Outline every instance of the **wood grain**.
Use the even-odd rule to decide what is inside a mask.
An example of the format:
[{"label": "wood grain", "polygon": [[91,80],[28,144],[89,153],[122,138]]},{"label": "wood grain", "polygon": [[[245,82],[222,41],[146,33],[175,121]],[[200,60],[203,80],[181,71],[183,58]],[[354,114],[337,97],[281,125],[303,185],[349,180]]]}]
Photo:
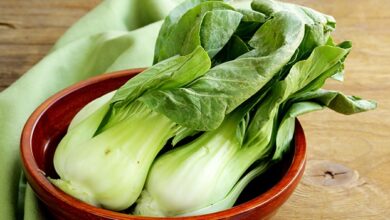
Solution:
[{"label": "wood grain", "polygon": [[84,1],[72,0],[63,1],[57,0],[0,0],[0,91],[4,89],[17,79],[41,59],[49,50],[54,43],[65,31],[68,27],[101,1],[97,0],[82,0]]},{"label": "wood grain", "polygon": [[[369,1],[359,0],[289,0],[289,1],[311,7],[334,16],[338,20],[337,29],[334,35],[337,41],[353,40],[353,50],[346,63],[346,78],[344,83],[332,82],[328,83],[327,88],[341,90],[348,94],[354,94],[378,101],[378,110],[351,116],[340,115],[328,110],[309,114],[300,118],[307,136],[309,161],[303,180],[294,194],[273,219],[279,220],[290,219],[353,219],[366,220],[389,219],[390,213],[390,28],[390,0],[373,0]],[[19,77],[45,55],[57,38],[76,20],[99,2],[98,0],[86,0],[82,1],[72,0],[63,1],[57,0],[0,0],[0,90],[4,89]],[[349,177],[341,177],[343,184],[339,184],[340,175],[349,175]],[[345,174],[338,174],[341,165]],[[334,184],[323,184],[330,181]]]}]

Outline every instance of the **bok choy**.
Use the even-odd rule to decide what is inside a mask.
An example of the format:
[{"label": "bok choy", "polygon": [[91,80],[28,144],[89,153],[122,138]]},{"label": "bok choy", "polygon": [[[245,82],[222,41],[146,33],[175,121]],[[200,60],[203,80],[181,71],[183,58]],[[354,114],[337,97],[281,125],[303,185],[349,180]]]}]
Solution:
[{"label": "bok choy", "polygon": [[[123,102],[116,102],[116,106],[108,102],[104,103],[93,113],[83,118],[79,115],[78,122],[73,122],[67,133],[58,146],[54,156],[54,166],[61,179],[51,179],[53,183],[67,193],[81,200],[97,206],[102,206],[114,210],[122,210],[133,204],[140,194],[150,166],[158,152],[166,143],[172,137],[180,130],[180,126],[165,116],[153,111],[145,105],[139,99],[148,87],[153,88],[167,88],[184,85],[190,81],[204,74],[209,68],[210,62],[206,52],[201,48],[197,48],[194,52],[186,56],[174,57],[158,64],[136,77],[129,83],[120,88],[111,100],[116,100],[123,94],[123,90],[130,91],[131,95],[127,96]],[[123,176],[123,173],[130,173],[135,174]]]},{"label": "bok choy", "polygon": [[[329,46],[318,46],[307,60],[300,61],[293,65],[285,79],[277,82],[272,86],[266,96],[260,96],[260,101],[249,100],[230,114],[226,118],[220,127],[215,130],[205,132],[198,138],[183,146],[179,146],[157,158],[151,169],[143,192],[137,203],[135,213],[140,215],[155,216],[183,216],[203,214],[219,211],[233,206],[240,193],[249,182],[258,175],[265,171],[267,167],[282,157],[281,151],[287,150],[285,146],[275,142],[275,130],[282,121],[278,135],[280,140],[286,128],[287,118],[281,121],[279,114],[284,115],[281,106],[288,101],[303,88],[332,71],[332,74],[336,73],[343,60],[348,53],[350,48],[344,48]],[[294,103],[290,110],[289,117],[310,111],[322,109],[322,105],[332,107],[331,102],[316,102],[314,96],[304,101],[312,101],[312,106],[300,102]],[[337,107],[353,112],[358,112],[354,109],[359,106],[361,110],[367,110],[376,106],[370,102],[363,106],[358,104],[350,97],[344,97],[345,104]],[[291,139],[284,137],[282,141],[287,138],[289,146]],[[291,131],[292,126],[287,129]]]},{"label": "bok choy", "polygon": [[[54,167],[60,179],[50,179],[53,184],[74,197],[93,205],[119,211],[134,207],[133,214],[152,216],[184,216],[210,213],[232,207],[248,183],[284,158],[285,153],[290,150],[293,138],[295,118],[299,115],[327,107],[343,114],[352,114],[376,108],[375,102],[345,95],[337,91],[328,91],[321,88],[328,78],[341,79],[343,75],[344,62],[351,49],[351,43],[347,41],[336,45],[330,36],[335,27],[335,21],[332,17],[305,7],[269,0],[256,0],[252,2],[252,9],[237,9],[225,2],[214,0],[187,0],[173,10],[163,23],[156,43],[154,65],[131,79],[117,90],[91,102],[75,116],[54,155]],[[167,152],[160,153],[165,146]]]}]

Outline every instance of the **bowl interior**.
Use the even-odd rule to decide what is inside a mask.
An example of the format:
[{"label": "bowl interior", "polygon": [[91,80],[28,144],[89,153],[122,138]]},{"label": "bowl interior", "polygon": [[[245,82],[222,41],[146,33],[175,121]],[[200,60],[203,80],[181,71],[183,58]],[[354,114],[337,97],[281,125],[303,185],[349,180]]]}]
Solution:
[{"label": "bowl interior", "polygon": [[[59,142],[65,134],[68,126],[72,119],[81,108],[91,101],[121,86],[129,79],[141,70],[132,70],[104,76],[104,81],[101,77],[96,78],[80,83],[65,90],[52,97],[39,107],[30,118],[25,127],[25,130],[22,136],[22,157],[28,180],[40,198],[48,205],[47,198],[44,191],[55,192],[57,196],[69,197],[53,186],[46,178],[48,176],[52,178],[58,178],[53,166],[53,156],[56,148]],[[249,184],[239,198],[236,204],[241,204],[251,200],[269,190],[277,184],[286,174],[290,168],[297,151],[295,149],[291,151],[283,162],[275,165],[272,168]],[[297,130],[303,133],[299,123],[297,123]],[[72,200],[74,198],[66,198]],[[87,207],[87,204],[82,204]]]}]

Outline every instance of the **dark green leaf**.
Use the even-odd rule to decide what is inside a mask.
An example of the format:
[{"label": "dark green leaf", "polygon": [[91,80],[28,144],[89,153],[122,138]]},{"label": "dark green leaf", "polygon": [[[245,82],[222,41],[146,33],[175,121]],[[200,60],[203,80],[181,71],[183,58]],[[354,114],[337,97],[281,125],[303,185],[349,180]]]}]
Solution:
[{"label": "dark green leaf", "polygon": [[283,11],[287,11],[292,13],[305,24],[306,28],[305,38],[302,42],[299,49],[300,53],[298,57],[303,58],[307,57],[316,46],[325,45],[328,41],[329,36],[331,32],[335,29],[335,25],[336,21],[333,17],[316,11],[312,9],[297,5],[293,4],[287,3],[271,0],[256,0],[252,2],[252,8],[255,10],[265,14],[268,16],[272,16],[276,13]]},{"label": "dark green leaf", "polygon": [[[164,19],[164,23],[161,27],[156,43],[154,57],[154,63],[157,63],[160,52],[160,49],[165,43],[166,38],[170,35],[172,31],[175,27],[182,16],[190,9],[200,4],[200,3],[210,1],[208,0],[186,0],[171,11],[169,15]],[[217,1],[219,0],[215,0],[213,1]]]},{"label": "dark green leaf", "polygon": [[282,158],[284,153],[288,151],[292,141],[295,129],[295,118],[300,115],[317,110],[321,110],[325,107],[329,108],[339,113],[345,114],[349,115],[374,109],[376,108],[376,102],[369,100],[364,100],[355,96],[347,96],[337,91],[331,91],[322,89],[312,92],[307,92],[289,102],[294,102],[288,110],[284,114],[277,132],[276,145],[276,149],[273,158],[274,160],[278,160]]},{"label": "dark green leaf", "polygon": [[[304,26],[302,22],[293,14],[288,12],[282,12],[275,14],[274,18],[268,21],[264,24],[261,27],[253,36],[249,42],[249,45],[255,49],[247,53],[240,57],[256,57],[267,56],[283,48],[286,50],[290,49],[289,53],[295,52],[297,48],[295,44],[298,42],[301,43],[304,35]],[[287,58],[291,59],[292,55]]]},{"label": "dark green leaf", "polygon": [[333,75],[338,72],[345,57],[349,53],[350,49],[344,49],[339,47],[325,46],[320,46],[315,48],[308,59],[301,61],[297,62],[291,69],[288,75],[285,79],[286,84],[287,83],[289,94],[293,94],[299,91],[304,93],[306,91],[315,90],[323,86],[325,80]]},{"label": "dark green leaf", "polygon": [[362,99],[356,96],[347,96],[340,92],[321,89],[313,92],[309,92],[301,95],[293,99],[294,102],[298,102],[302,100],[309,100],[313,102],[316,102],[339,113],[348,115],[362,112],[370,110],[375,109],[377,105],[375,101]]},{"label": "dark green leaf", "polygon": [[143,94],[144,92],[159,89],[166,89],[180,87],[185,85],[191,82],[197,78],[205,74],[210,69],[210,60],[206,52],[203,48],[199,47],[190,54],[185,56],[179,56],[173,57],[157,64],[137,75],[130,80],[118,89],[111,101],[111,103],[116,103],[117,106],[125,105],[131,102]]},{"label": "dark green leaf", "polygon": [[206,13],[202,22],[200,30],[200,38],[201,44],[208,53],[210,58],[212,58],[222,49],[232,36],[239,24],[243,15],[235,11],[227,10],[214,10]]},{"label": "dark green leaf", "polygon": [[[201,31],[202,22],[207,12],[210,12],[216,10],[230,10],[234,11],[233,7],[225,3],[216,1],[207,1],[199,4],[187,11],[182,15],[176,23],[168,23],[169,28],[165,28],[163,23],[163,29],[160,34],[156,45],[155,56],[155,62],[159,62],[166,59],[176,55],[185,55],[192,52],[195,48],[201,45],[200,33]],[[226,27],[231,33],[231,29],[235,30],[235,27]],[[238,15],[234,14],[229,14],[235,17],[232,21],[233,22]]]}]

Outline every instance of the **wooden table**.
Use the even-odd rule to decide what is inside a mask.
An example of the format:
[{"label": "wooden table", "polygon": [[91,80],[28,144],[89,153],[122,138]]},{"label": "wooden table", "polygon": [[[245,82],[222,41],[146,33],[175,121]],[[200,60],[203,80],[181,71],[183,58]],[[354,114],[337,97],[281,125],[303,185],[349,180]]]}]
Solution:
[{"label": "wooden table", "polygon": [[[346,79],[345,83],[331,82],[326,87],[378,101],[379,105],[377,110],[352,116],[344,116],[327,110],[310,114],[300,118],[307,135],[308,151],[308,162],[303,180],[293,195],[273,219],[279,220],[286,219],[362,219],[390,219],[390,27],[390,1],[386,0],[315,0],[290,0],[293,2],[302,4],[332,15],[337,19],[337,30],[334,35],[337,41],[349,39],[355,44],[346,64]],[[17,79],[45,55],[58,37],[75,21],[93,7],[98,4],[99,0],[69,0],[65,1],[55,0],[0,0],[0,90],[4,89]]]}]

